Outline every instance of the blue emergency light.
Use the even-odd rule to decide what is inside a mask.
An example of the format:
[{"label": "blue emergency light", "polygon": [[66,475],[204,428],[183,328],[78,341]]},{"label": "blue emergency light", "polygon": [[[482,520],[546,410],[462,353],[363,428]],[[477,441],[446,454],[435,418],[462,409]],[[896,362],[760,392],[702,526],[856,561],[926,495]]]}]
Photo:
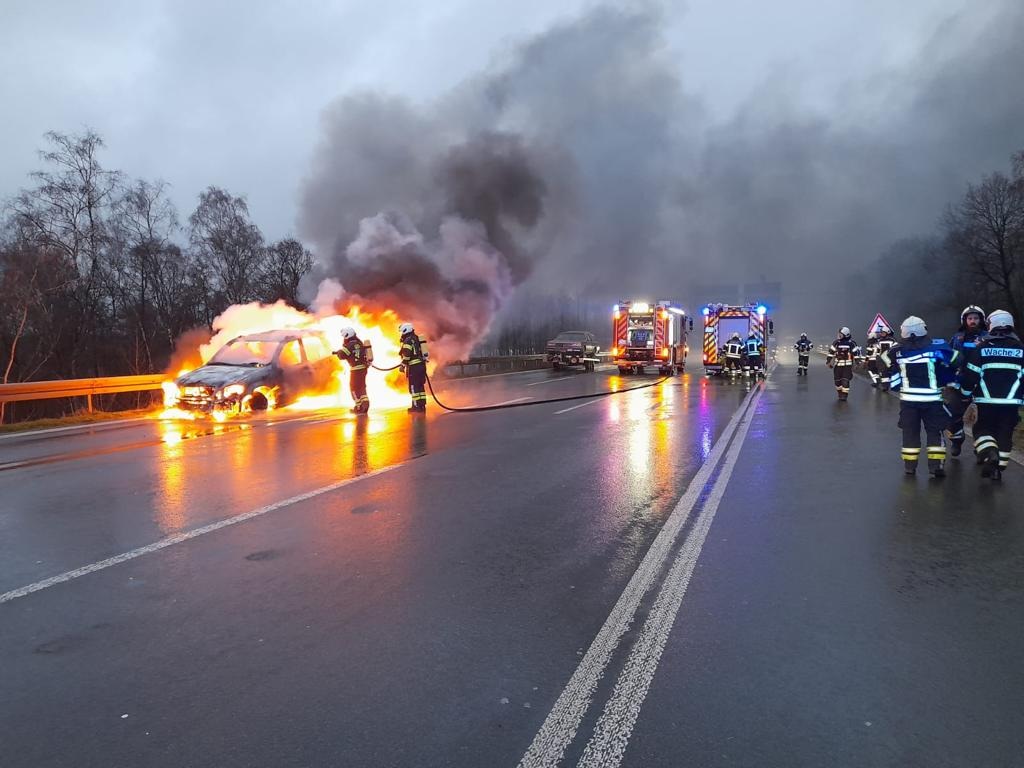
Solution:
[{"label": "blue emergency light", "polygon": [[767,307],[764,305],[760,305],[757,307],[757,311],[759,315],[764,316],[767,312]]},{"label": "blue emergency light", "polygon": [[706,306],[702,308],[702,314],[707,317],[710,313],[710,308]]}]

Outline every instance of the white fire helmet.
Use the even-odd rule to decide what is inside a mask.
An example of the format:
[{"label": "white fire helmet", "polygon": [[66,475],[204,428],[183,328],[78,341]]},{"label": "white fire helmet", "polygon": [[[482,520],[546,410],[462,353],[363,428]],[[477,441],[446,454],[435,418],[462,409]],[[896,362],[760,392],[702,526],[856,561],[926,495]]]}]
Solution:
[{"label": "white fire helmet", "polygon": [[356,336],[357,334],[356,330],[351,327],[346,327],[341,330],[341,336],[343,340],[347,340]]},{"label": "white fire helmet", "polygon": [[907,339],[917,337],[923,337],[927,335],[927,329],[924,320],[916,316],[909,316],[902,323],[900,329],[902,338]]},{"label": "white fire helmet", "polygon": [[851,331],[848,327],[844,326],[845,327],[840,328],[839,333],[840,337],[846,337],[851,335]]},{"label": "white fire helmet", "polygon": [[985,317],[985,313],[983,309],[976,305],[969,305],[962,310],[961,317],[961,325],[965,325],[967,316],[972,313],[978,315],[980,321],[984,321]]},{"label": "white fire helmet", "polygon": [[868,334],[868,339],[870,340],[874,340],[877,338],[877,334],[873,331]]},{"label": "white fire helmet", "polygon": [[1012,330],[1014,326],[1014,319],[1012,315],[1005,310],[995,310],[987,317],[989,330],[994,330],[1001,329]]},{"label": "white fire helmet", "polygon": [[407,322],[403,323],[399,326],[399,333],[403,336],[410,333],[414,332],[414,327],[412,323]]}]

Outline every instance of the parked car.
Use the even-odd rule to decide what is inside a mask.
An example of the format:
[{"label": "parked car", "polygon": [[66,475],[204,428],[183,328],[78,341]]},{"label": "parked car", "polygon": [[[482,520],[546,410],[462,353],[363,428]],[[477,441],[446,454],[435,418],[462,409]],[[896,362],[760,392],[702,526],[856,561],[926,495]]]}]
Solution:
[{"label": "parked car", "polygon": [[567,365],[583,365],[586,371],[593,371],[599,360],[597,356],[600,350],[593,333],[582,331],[563,331],[553,339],[548,341],[546,347],[546,358],[555,370]]},{"label": "parked car", "polygon": [[179,377],[175,383],[177,387],[177,407],[186,410],[204,411],[225,410],[267,410],[286,404],[305,394],[323,394],[333,387],[339,364],[324,333],[313,330],[278,330],[240,336],[228,342],[205,364]]}]

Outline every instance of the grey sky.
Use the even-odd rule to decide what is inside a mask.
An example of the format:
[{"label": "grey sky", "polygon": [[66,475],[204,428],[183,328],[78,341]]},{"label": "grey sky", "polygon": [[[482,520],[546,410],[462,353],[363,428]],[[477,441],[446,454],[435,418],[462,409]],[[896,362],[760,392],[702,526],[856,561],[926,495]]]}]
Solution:
[{"label": "grey sky", "polygon": [[[525,0],[515,3],[469,0],[426,3],[407,0],[319,3],[57,1],[1,1],[0,23],[0,196],[6,197],[26,183],[45,130],[74,131],[88,124],[107,140],[106,164],[135,176],[168,180],[182,215],[188,215],[201,188],[214,183],[248,198],[256,221],[271,238],[294,232],[301,181],[309,174],[323,111],[340,96],[363,89],[429,102],[499,61],[521,40],[576,15],[592,3]],[[671,6],[666,34],[685,92],[701,101],[711,123],[728,123],[767,82],[786,110],[823,114],[842,124],[885,119],[885,105],[869,98],[873,87],[939,53],[926,45],[942,24],[954,23],[965,41],[991,17],[989,6],[957,0],[894,2],[890,0],[794,0],[777,4],[750,0],[697,0]]]}]

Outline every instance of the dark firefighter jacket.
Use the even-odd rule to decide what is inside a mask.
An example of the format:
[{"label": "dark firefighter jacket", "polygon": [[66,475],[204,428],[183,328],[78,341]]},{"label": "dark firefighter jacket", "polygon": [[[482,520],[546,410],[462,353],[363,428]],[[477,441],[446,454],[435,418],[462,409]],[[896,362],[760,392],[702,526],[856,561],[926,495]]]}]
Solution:
[{"label": "dark firefighter jacket", "polygon": [[353,371],[365,370],[368,366],[366,351],[364,344],[357,337],[351,337],[346,339],[341,349],[336,352],[340,360],[347,362]]},{"label": "dark firefighter jacket", "polygon": [[896,345],[882,356],[891,391],[898,391],[901,400],[911,402],[943,402],[942,389],[954,381],[959,357],[959,353],[942,343],[936,344],[927,336],[907,340]]},{"label": "dark firefighter jacket", "polygon": [[966,396],[973,396],[974,401],[981,404],[1024,405],[1024,349],[1018,335],[1011,333],[998,333],[986,337],[967,351],[965,364],[960,376],[961,392]]},{"label": "dark firefighter jacket", "polygon": [[829,348],[826,362],[835,366],[852,366],[855,360],[860,354],[860,349],[852,339],[847,339],[839,338],[832,343]]},{"label": "dark firefighter jacket", "polygon": [[407,366],[422,364],[428,359],[427,345],[426,340],[420,337],[415,332],[406,334],[401,337],[401,341],[400,354],[402,362]]}]

